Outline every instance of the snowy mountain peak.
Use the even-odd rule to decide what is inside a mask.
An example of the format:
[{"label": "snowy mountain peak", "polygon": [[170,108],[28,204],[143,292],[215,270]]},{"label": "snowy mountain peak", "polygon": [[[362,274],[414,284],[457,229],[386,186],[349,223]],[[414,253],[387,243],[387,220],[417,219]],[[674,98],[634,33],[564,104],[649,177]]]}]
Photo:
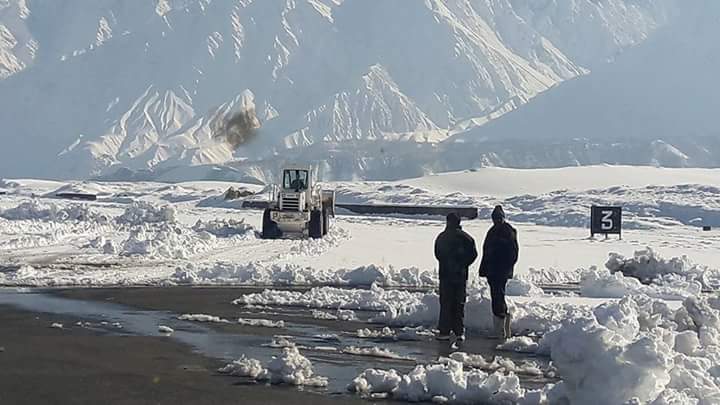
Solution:
[{"label": "snowy mountain peak", "polygon": [[[412,151],[418,143],[443,143],[448,136],[496,120],[566,80],[587,74],[633,46],[644,41],[671,18],[673,0],[594,0],[514,1],[429,0],[424,2],[343,0],[275,0],[259,1],[159,0],[131,7],[124,1],[28,3],[18,0],[0,1],[0,122],[7,123],[1,136],[10,137],[0,154],[0,171],[51,176],[90,176],[111,173],[119,168],[150,169],[189,164],[219,164],[249,160],[261,162],[279,154],[298,155],[306,151],[362,143],[407,143],[392,149]],[[253,145],[233,151],[212,140],[212,126],[232,110],[245,90],[251,92],[264,129]],[[42,168],[15,157],[30,150],[49,165]]]}]

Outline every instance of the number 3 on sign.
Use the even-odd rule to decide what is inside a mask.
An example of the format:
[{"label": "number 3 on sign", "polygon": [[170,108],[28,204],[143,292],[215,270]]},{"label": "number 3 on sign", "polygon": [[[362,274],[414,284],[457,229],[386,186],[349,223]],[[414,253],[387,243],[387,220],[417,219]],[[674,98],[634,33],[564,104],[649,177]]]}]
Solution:
[{"label": "number 3 on sign", "polygon": [[608,210],[604,210],[600,212],[602,216],[601,221],[601,229],[604,231],[610,231],[614,229],[614,225],[612,215],[613,217],[613,211]]}]

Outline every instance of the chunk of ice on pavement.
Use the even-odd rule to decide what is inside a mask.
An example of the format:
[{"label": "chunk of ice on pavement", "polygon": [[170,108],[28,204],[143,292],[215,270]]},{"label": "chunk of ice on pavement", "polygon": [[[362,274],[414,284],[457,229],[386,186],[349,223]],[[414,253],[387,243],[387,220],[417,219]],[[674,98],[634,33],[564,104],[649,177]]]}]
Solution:
[{"label": "chunk of ice on pavement", "polygon": [[285,324],[283,320],[278,321],[274,321],[265,319],[251,319],[239,318],[238,321],[239,324],[245,326],[263,327],[272,328],[284,328]]},{"label": "chunk of ice on pavement", "polygon": [[537,342],[533,341],[530,337],[524,336],[517,337],[513,337],[507,340],[503,343],[497,346],[497,350],[508,351],[520,353],[535,353],[539,346]]},{"label": "chunk of ice on pavement", "polygon": [[190,321],[200,322],[221,323],[229,323],[229,321],[225,319],[215,316],[204,314],[183,314],[178,317],[179,320]]},{"label": "chunk of ice on pavement", "polygon": [[170,334],[174,333],[174,330],[171,328],[167,326],[163,325],[159,325],[158,328],[158,332],[165,334]]},{"label": "chunk of ice on pavement", "polygon": [[255,359],[251,359],[247,358],[243,355],[241,358],[230,363],[219,369],[218,372],[234,376],[254,378],[252,379],[261,380],[268,379],[269,375],[268,370],[262,366],[261,362]]},{"label": "chunk of ice on pavement", "polygon": [[344,348],[342,352],[345,353],[359,356],[363,356],[383,358],[399,360],[412,360],[412,358],[400,355],[385,348],[377,347],[376,346],[370,347],[362,347],[351,346]]},{"label": "chunk of ice on pavement", "polygon": [[375,393],[390,393],[397,388],[401,380],[401,376],[396,371],[392,369],[388,371],[375,369],[367,369],[352,381],[348,388],[352,392],[356,392],[360,394],[367,395]]},{"label": "chunk of ice on pavement", "polygon": [[[518,377],[513,374],[503,375],[498,373],[488,374],[480,370],[473,369],[465,371],[462,363],[449,359],[445,364],[425,365],[419,365],[408,374],[400,375],[394,370],[386,371],[374,369],[368,369],[354,379],[348,390],[366,395],[373,393],[386,393],[395,400],[401,400],[413,402],[432,401],[441,397],[452,403],[521,403],[527,394],[532,392],[534,396],[539,396],[533,391],[528,391],[521,387]],[[545,400],[544,394],[538,397],[538,404]]]},{"label": "chunk of ice on pavement", "polygon": [[327,378],[315,375],[310,361],[300,353],[297,347],[288,347],[283,349],[282,355],[274,358],[270,361],[267,367],[270,378],[270,382],[275,384],[284,383],[301,386],[310,386],[323,387],[327,386],[328,382]]}]

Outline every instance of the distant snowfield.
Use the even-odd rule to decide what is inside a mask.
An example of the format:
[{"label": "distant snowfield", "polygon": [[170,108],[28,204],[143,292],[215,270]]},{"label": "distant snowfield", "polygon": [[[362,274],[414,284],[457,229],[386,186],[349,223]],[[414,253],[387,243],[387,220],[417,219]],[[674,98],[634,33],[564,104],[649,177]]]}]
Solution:
[{"label": "distant snowfield", "polygon": [[400,182],[401,183],[422,188],[431,189],[439,193],[451,193],[460,191],[466,194],[484,195],[498,197],[508,197],[526,194],[541,194],[559,190],[582,191],[620,186],[631,187],[640,187],[652,185],[665,186],[688,184],[697,184],[720,187],[720,169],[698,169],[631,166],[605,166],[601,165],[550,169],[518,169],[489,167],[473,171],[434,175]]}]

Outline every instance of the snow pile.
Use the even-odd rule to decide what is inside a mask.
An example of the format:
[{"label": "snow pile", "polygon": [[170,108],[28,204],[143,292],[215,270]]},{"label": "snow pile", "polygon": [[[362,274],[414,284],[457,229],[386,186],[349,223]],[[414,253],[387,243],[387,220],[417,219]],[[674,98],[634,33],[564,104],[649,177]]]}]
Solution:
[{"label": "snow pile", "polygon": [[[374,311],[380,312],[371,321],[396,326],[418,326],[435,327],[439,311],[439,302],[437,293],[412,292],[401,290],[388,290],[374,285],[369,289],[347,289],[327,287],[317,287],[304,292],[275,290],[267,289],[260,293],[246,294],[233,301],[236,305],[258,305],[295,306],[318,309],[344,309]],[[590,313],[590,307],[566,303],[532,302],[514,302],[510,299],[509,306],[513,315],[513,331],[530,331],[541,333],[551,330],[564,319],[582,316]],[[475,315],[466,319],[466,327],[471,331],[491,331],[493,324],[489,289],[485,287],[478,290],[469,290],[466,311]]]},{"label": "snow pile", "polygon": [[338,226],[332,226],[327,234],[322,239],[303,239],[298,241],[290,247],[288,255],[319,256],[333,248],[340,245],[345,241],[351,238],[350,232]]},{"label": "snow pile", "polygon": [[253,359],[248,359],[243,355],[241,358],[230,363],[219,369],[218,372],[224,374],[241,377],[247,377],[258,380],[264,380],[269,379],[268,370],[261,365],[260,361]]},{"label": "snow pile", "polygon": [[581,295],[587,297],[620,298],[633,294],[644,294],[654,298],[672,300],[682,300],[691,296],[696,296],[702,292],[702,286],[700,282],[693,280],[689,280],[673,275],[667,275],[656,279],[649,285],[644,285],[636,278],[624,276],[622,272],[611,273],[607,271],[590,270],[584,273],[580,283]]},{"label": "snow pile", "polygon": [[532,376],[554,376],[554,370],[550,369],[546,370],[542,370],[538,362],[525,360],[517,363],[510,359],[499,356],[497,356],[491,361],[487,361],[482,355],[476,354],[469,354],[462,352],[455,352],[450,355],[450,359],[459,362],[468,367],[476,368],[488,372],[499,372],[505,374],[509,373],[522,374]]},{"label": "snow pile", "polygon": [[529,268],[528,273],[517,275],[516,278],[537,285],[568,284],[578,283],[581,279],[582,275],[582,271],[569,271],[554,269],[544,269]]},{"label": "snow pile", "polygon": [[518,377],[512,373],[505,375],[498,373],[488,374],[480,370],[472,369],[465,371],[462,363],[449,359],[445,364],[419,365],[408,374],[401,375],[395,370],[386,371],[374,369],[368,369],[354,379],[348,388],[351,391],[367,396],[374,394],[386,394],[395,400],[415,402],[486,403],[490,404],[501,403],[539,403],[546,400],[546,392],[538,391],[528,391],[521,387]]},{"label": "snow pile", "polygon": [[333,320],[350,321],[354,321],[358,320],[357,316],[355,312],[351,310],[347,310],[339,309],[334,314],[329,312],[317,310],[312,310],[311,312],[313,319]]},{"label": "snow pile", "polygon": [[244,356],[237,360],[217,370],[221,373],[237,376],[253,378],[259,381],[268,381],[272,384],[288,384],[298,386],[303,386],[326,387],[328,382],[327,378],[315,375],[310,361],[299,352],[298,348],[293,346],[283,348],[282,356],[275,357],[268,363],[267,367],[263,367],[259,361],[254,359],[249,359]]},{"label": "snow pile", "polygon": [[228,320],[215,316],[204,314],[183,314],[178,317],[179,320],[200,322],[211,323],[230,323]]},{"label": "snow pile", "polygon": [[239,324],[245,326],[263,327],[272,328],[284,328],[285,324],[283,320],[277,321],[273,321],[265,319],[249,319],[239,318],[238,321]]},{"label": "snow pile", "polygon": [[174,330],[171,328],[167,326],[163,325],[159,325],[158,328],[158,332],[163,334],[167,334],[168,335],[174,333]]},{"label": "snow pile", "polygon": [[[373,265],[361,266],[354,269],[320,269],[292,264],[267,264],[256,262],[241,264],[230,262],[216,262],[208,264],[187,263],[177,268],[175,274],[171,277],[171,281],[178,284],[211,285],[215,284],[232,285],[269,285],[316,286],[320,285],[367,286],[375,284],[390,287],[430,287],[438,285],[437,273],[433,270],[421,270],[415,267],[399,269],[392,266],[385,267]],[[520,291],[526,287],[519,287]]]},{"label": "snow pile", "polygon": [[385,267],[374,265],[369,265],[350,270],[346,270],[338,274],[342,283],[351,286],[369,286],[375,284],[388,287],[393,286],[406,286],[421,287],[438,286],[437,272],[433,270],[421,270],[415,267],[398,269],[392,266]]},{"label": "snow pile", "polygon": [[275,348],[283,348],[296,346],[295,342],[292,342],[293,336],[285,336],[275,335],[270,344],[262,344],[265,346]]},{"label": "snow pile", "polygon": [[305,386],[326,387],[328,382],[327,378],[315,375],[310,361],[300,353],[296,347],[288,347],[283,349],[282,355],[278,357],[274,357],[269,363],[267,367],[270,382],[274,384],[285,383],[298,386]]},{"label": "snow pile", "polygon": [[703,289],[720,290],[720,270],[693,264],[686,256],[678,257],[667,260],[661,257],[649,247],[643,250],[636,251],[633,257],[628,258],[616,253],[611,253],[605,267],[612,273],[620,272],[627,276],[635,277],[647,284],[657,280],[662,277],[675,275],[683,278],[687,281],[696,281],[702,284]]},{"label": "snow pile", "polygon": [[433,337],[434,333],[430,330],[420,327],[407,327],[397,330],[388,327],[384,327],[378,330],[373,330],[366,328],[357,330],[355,335],[359,338],[381,340],[406,341],[412,341],[421,340],[424,338]]},{"label": "snow pile", "polygon": [[59,323],[53,323],[49,326],[52,328],[58,329],[62,329],[64,328],[63,324]]},{"label": "snow pile", "polygon": [[688,298],[678,310],[673,311],[663,302],[640,295],[634,295],[617,302],[598,306],[591,316],[566,320],[559,328],[546,334],[540,342],[540,352],[549,353],[563,380],[557,390],[568,402],[585,404],[624,403],[633,400],[637,403],[668,403],[670,399],[685,398],[687,403],[711,404],[720,402],[720,374],[716,365],[720,359],[720,301],[716,298]]},{"label": "snow pile", "polygon": [[135,201],[124,212],[124,213],[116,218],[117,223],[131,226],[135,226],[147,224],[176,223],[177,221],[175,208],[169,205],[158,206],[149,202],[143,201]]},{"label": "snow pile", "polygon": [[373,369],[368,369],[353,380],[352,384],[347,388],[351,391],[367,396],[374,394],[390,394],[397,389],[404,376],[402,376],[392,369],[388,371]]},{"label": "snow pile", "polygon": [[533,284],[533,283],[523,279],[509,279],[506,285],[506,295],[511,296],[516,296],[539,297],[545,295],[542,289]]},{"label": "snow pile", "polygon": [[202,220],[198,220],[192,228],[197,233],[206,232],[220,238],[226,238],[236,236],[249,237],[254,235],[254,228],[242,220],[238,221],[231,219],[215,219],[204,223]]},{"label": "snow pile", "polygon": [[378,347],[374,346],[368,347],[362,347],[350,346],[343,349],[342,352],[348,354],[359,356],[364,356],[381,358],[399,360],[412,360],[412,358],[400,355],[385,348]]},{"label": "snow pile", "polygon": [[193,234],[182,227],[164,224],[158,228],[154,228],[147,226],[137,226],[131,230],[128,239],[122,242],[120,254],[124,256],[132,256],[139,255],[151,258],[174,259],[185,260],[198,253],[206,252],[214,247],[215,237],[208,233]]},{"label": "snow pile", "polygon": [[422,294],[399,290],[386,290],[374,285],[370,290],[359,289],[347,289],[328,287],[318,287],[305,291],[271,290],[267,289],[260,293],[245,294],[232,302],[237,305],[261,305],[294,306],[321,309],[344,309],[378,311],[390,311],[405,302],[415,302]]},{"label": "snow pile", "polygon": [[87,204],[70,204],[63,207],[53,203],[45,203],[34,199],[29,201],[25,201],[21,203],[16,207],[0,211],[0,217],[9,220],[24,220],[61,222],[70,221],[78,222],[83,221],[90,221],[104,224],[109,222],[109,218],[92,210]]},{"label": "snow pile", "polygon": [[514,352],[521,353],[535,353],[538,349],[539,345],[533,340],[529,337],[525,336],[520,336],[516,337],[512,337],[496,347],[497,350]]},{"label": "snow pile", "polygon": [[118,249],[114,242],[110,239],[106,239],[105,237],[101,235],[94,239],[89,243],[88,247],[101,250],[103,254],[110,255],[114,255],[118,253]]}]

